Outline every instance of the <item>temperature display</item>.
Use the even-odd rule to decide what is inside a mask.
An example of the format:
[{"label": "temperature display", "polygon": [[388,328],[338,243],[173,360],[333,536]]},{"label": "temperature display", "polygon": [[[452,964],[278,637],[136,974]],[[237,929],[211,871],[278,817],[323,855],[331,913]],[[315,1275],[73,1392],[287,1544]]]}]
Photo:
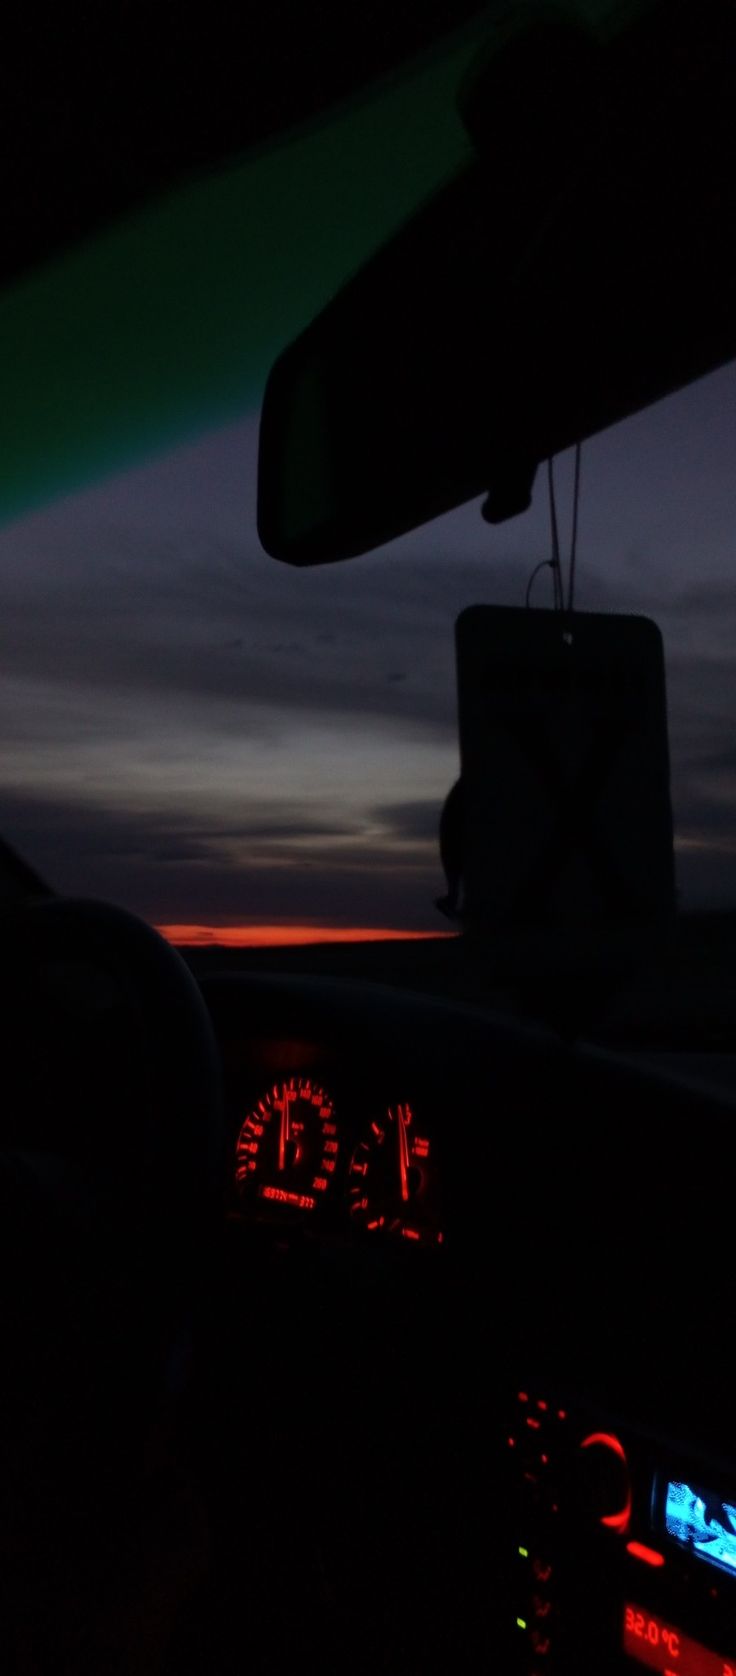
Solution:
[{"label": "temperature display", "polygon": [[636,1605],[627,1603],[624,1609],[623,1646],[626,1653],[645,1665],[668,1676],[736,1676],[736,1658],[727,1658],[706,1647],[656,1615]]}]

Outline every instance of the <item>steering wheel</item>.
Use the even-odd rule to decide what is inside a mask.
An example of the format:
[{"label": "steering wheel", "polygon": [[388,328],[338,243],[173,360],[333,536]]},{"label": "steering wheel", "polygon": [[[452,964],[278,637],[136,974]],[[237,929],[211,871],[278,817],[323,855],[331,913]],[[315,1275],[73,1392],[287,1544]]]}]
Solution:
[{"label": "steering wheel", "polygon": [[[76,1588],[83,1619],[85,1589],[94,1591],[105,1566],[117,1563],[141,1478],[150,1420],[182,1382],[187,1340],[219,1208],[223,1139],[219,1057],[207,1010],[186,963],[152,929],[125,911],[95,902],[40,897],[6,909],[2,917],[2,1106],[0,1110],[0,1279],[6,1374],[1,1393],[0,1466],[4,1485],[0,1545],[0,1641],[10,1618],[39,1617],[38,1587],[43,1589],[50,1636],[55,1603],[66,1612]],[[43,1653],[25,1666],[15,1643],[3,1668],[47,1670]]]}]

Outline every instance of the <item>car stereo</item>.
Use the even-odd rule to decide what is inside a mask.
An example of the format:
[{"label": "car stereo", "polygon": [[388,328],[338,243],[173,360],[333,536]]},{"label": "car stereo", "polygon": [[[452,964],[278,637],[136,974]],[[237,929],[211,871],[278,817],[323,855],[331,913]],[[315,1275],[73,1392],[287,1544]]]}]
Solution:
[{"label": "car stereo", "polygon": [[732,1466],[648,1435],[621,1419],[531,1387],[516,1391],[510,1404],[505,1448],[514,1517],[506,1532],[505,1574],[510,1578],[510,1634],[516,1638],[514,1669],[528,1676],[635,1676],[637,1666],[669,1676],[736,1676],[736,1476]]}]

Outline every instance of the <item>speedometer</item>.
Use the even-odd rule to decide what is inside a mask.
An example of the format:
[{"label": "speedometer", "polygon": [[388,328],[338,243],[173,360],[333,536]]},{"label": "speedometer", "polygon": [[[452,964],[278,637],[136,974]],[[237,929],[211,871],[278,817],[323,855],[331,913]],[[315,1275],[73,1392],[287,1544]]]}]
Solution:
[{"label": "speedometer", "polygon": [[338,1128],[332,1099],[320,1085],[309,1078],[294,1075],[273,1085],[246,1116],[239,1133],[236,1148],[235,1181],[240,1194],[261,1199],[274,1206],[282,1205],[301,1211],[313,1211],[328,1189],[336,1169],[339,1150]]}]

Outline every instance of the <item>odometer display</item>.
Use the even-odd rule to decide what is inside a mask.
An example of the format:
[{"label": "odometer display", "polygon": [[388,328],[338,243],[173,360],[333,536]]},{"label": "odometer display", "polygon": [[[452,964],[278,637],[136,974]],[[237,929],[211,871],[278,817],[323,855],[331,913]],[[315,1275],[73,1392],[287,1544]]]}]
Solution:
[{"label": "odometer display", "polygon": [[306,1212],[314,1210],[328,1190],[336,1170],[339,1150],[338,1128],[332,1100],[322,1087],[309,1078],[295,1075],[274,1084],[257,1103],[242,1123],[236,1146],[235,1182],[238,1192],[249,1198],[260,1198],[266,1205]]}]

